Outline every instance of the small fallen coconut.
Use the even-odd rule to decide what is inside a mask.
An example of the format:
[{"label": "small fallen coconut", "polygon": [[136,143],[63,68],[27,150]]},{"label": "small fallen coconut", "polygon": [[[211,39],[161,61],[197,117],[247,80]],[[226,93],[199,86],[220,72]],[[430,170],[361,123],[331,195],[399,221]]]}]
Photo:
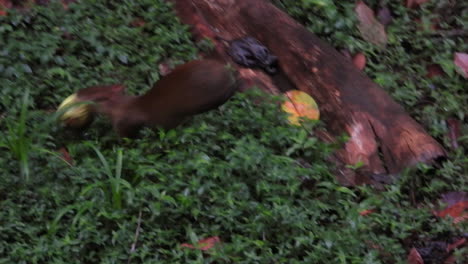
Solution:
[{"label": "small fallen coconut", "polygon": [[[78,98],[77,94],[75,93],[66,98],[58,107],[57,111],[64,110],[66,111],[60,116],[60,120],[65,126],[75,128],[81,128],[89,124],[93,120],[94,116],[94,108],[92,104],[86,103]],[[72,105],[77,104],[74,106]]]}]

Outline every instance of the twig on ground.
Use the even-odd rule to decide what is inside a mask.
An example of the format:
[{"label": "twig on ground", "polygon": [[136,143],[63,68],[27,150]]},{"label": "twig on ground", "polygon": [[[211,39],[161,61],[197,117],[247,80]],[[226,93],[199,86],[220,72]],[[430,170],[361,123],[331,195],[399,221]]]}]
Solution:
[{"label": "twig on ground", "polygon": [[[130,253],[131,254],[136,251],[136,246],[140,231],[141,227],[141,224],[142,212],[140,209],[137,222],[137,226],[134,237],[134,240],[131,246]],[[130,264],[131,260],[131,256],[129,256],[127,263],[128,264]]]}]

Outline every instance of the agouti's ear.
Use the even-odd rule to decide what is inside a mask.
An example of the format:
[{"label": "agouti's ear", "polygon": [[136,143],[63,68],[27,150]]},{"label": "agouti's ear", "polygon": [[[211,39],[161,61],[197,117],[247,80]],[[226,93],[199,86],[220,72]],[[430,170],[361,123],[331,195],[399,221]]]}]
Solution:
[{"label": "agouti's ear", "polygon": [[126,87],[122,84],[113,84],[115,85],[94,86],[83,89],[78,91],[77,94],[80,99],[85,100],[90,100],[97,101],[108,100],[111,98],[122,95],[125,90]]}]

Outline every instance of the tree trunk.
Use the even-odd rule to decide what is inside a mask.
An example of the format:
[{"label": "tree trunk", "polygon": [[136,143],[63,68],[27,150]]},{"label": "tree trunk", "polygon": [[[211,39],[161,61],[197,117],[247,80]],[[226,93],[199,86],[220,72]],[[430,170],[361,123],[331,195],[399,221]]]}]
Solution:
[{"label": "tree trunk", "polygon": [[444,149],[380,87],[353,65],[351,61],[266,0],[174,0],[176,9],[182,21],[192,26],[192,31],[196,40],[210,38],[215,44],[214,54],[224,60],[229,60],[226,51],[226,43],[218,38],[231,39],[248,36],[256,38],[271,50],[278,58],[282,73],[279,77],[272,78],[258,70],[247,69],[239,67],[241,77],[247,85],[255,84],[271,92],[276,93],[292,87],[310,94],[318,103],[321,113],[321,119],[326,125],[328,132],[320,137],[332,141],[338,136],[348,134],[350,138],[343,148],[335,156],[341,163],[353,165],[361,161],[364,165],[359,178],[342,170],[341,182],[351,184],[368,182],[369,176],[395,174],[420,162],[428,163],[446,155]]}]

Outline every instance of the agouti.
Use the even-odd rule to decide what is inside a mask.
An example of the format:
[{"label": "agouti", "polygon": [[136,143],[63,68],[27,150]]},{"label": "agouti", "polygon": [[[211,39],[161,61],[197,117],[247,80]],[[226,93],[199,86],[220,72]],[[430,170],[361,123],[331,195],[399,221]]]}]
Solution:
[{"label": "agouti", "polygon": [[123,137],[135,137],[140,129],[145,126],[158,127],[165,129],[174,128],[188,117],[216,108],[226,102],[234,93],[237,89],[237,82],[236,73],[221,62],[206,59],[192,61],[177,67],[170,73],[158,81],[147,93],[140,96],[124,95],[125,86],[121,85],[97,86],[82,89],[77,92],[78,101],[94,101],[96,106],[94,111],[110,118],[117,133]]}]

